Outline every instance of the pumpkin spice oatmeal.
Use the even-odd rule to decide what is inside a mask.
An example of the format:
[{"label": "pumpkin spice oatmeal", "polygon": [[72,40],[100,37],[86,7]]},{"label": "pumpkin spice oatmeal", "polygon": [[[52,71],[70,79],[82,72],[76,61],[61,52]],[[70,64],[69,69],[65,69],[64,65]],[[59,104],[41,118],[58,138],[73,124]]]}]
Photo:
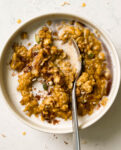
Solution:
[{"label": "pumpkin spice oatmeal", "polygon": [[[36,44],[29,49],[28,50],[25,46],[18,43],[14,43],[13,48],[14,51],[12,57],[10,64],[11,69],[15,70],[19,73],[18,78],[18,84],[17,90],[21,93],[22,97],[20,101],[21,105],[25,105],[24,112],[29,116],[34,115],[38,117],[40,115],[42,120],[46,120],[50,123],[54,122],[56,117],[62,118],[67,120],[72,118],[71,103],[71,94],[73,86],[74,81],[76,76],[76,67],[72,65],[70,56],[62,49],[58,48],[55,43],[57,41],[61,41],[63,45],[66,44],[71,44],[70,39],[73,38],[76,42],[78,46],[80,51],[80,55],[79,57],[82,61],[82,72],[77,82],[76,92],[77,100],[77,104],[78,114],[82,116],[93,113],[95,107],[99,105],[102,99],[108,95],[107,91],[108,87],[108,83],[111,82],[111,71],[108,66],[107,55],[104,50],[100,40],[96,36],[92,31],[78,22],[73,21],[73,22],[60,23],[59,27],[58,27],[56,32],[50,27],[53,22],[49,23],[49,27],[45,24],[35,35]],[[33,83],[41,78],[42,79],[40,84],[42,84],[46,96],[40,96],[41,91],[36,95],[33,94]],[[41,97],[42,99],[40,103]]]}]

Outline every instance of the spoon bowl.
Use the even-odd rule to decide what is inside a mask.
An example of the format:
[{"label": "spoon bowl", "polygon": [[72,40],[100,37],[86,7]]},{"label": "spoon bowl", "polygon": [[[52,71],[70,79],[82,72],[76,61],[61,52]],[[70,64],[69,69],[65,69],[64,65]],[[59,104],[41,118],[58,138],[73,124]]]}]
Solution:
[{"label": "spoon bowl", "polygon": [[79,61],[80,53],[79,49],[74,39],[70,39],[72,40],[72,44],[74,45],[75,51],[77,54],[77,58],[79,62],[78,61],[79,65],[79,68],[77,70],[77,75],[73,85],[72,94],[72,118],[73,132],[73,146],[74,148],[72,149],[76,150],[80,150],[80,139],[78,125],[78,120],[77,107],[76,92],[76,82],[78,79],[81,73],[82,67],[82,63],[80,59]]}]

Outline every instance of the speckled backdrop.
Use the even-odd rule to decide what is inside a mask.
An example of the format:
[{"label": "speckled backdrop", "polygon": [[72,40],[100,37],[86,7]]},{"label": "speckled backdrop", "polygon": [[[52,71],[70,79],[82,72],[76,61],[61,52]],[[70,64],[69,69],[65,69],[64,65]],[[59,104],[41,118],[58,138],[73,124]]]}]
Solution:
[{"label": "speckled backdrop", "polygon": [[[117,49],[118,54],[121,60],[121,0],[68,0],[70,5],[66,4],[65,6],[62,6],[64,0],[0,0],[0,52],[4,45],[11,34],[22,24],[26,21],[38,15],[51,12],[70,12],[75,14],[79,14],[84,17],[93,21],[104,29],[109,35],[112,39]],[[34,130],[26,126],[17,120],[9,111],[5,105],[0,98],[0,150],[36,150],[34,149],[41,150],[72,150],[72,134],[62,135],[57,135],[42,133]],[[81,136],[82,150],[121,150],[121,92],[119,92],[115,102],[109,112],[99,121],[92,126],[80,132]],[[21,24],[17,24],[18,19],[22,20]],[[82,7],[83,2],[86,3],[86,7]],[[21,134],[25,131],[26,135]]]}]

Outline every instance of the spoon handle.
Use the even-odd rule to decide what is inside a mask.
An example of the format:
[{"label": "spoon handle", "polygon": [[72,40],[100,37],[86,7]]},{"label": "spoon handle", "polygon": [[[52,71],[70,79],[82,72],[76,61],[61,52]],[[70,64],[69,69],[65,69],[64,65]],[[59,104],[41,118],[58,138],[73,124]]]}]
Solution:
[{"label": "spoon handle", "polygon": [[76,88],[76,82],[74,82],[74,84],[72,92],[72,119],[73,133],[73,150],[81,150],[80,147],[80,140],[78,126],[78,122],[77,109],[77,105],[75,92]]}]

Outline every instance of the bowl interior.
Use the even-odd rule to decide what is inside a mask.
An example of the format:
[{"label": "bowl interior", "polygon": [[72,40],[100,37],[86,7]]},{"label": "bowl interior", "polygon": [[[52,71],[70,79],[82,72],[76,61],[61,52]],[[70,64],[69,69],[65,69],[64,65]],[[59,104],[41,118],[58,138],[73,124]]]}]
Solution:
[{"label": "bowl interior", "polygon": [[[42,122],[40,118],[37,118],[33,116],[31,117],[26,116],[24,112],[21,110],[23,109],[19,102],[21,98],[20,92],[19,94],[16,89],[18,84],[17,80],[17,76],[12,77],[12,71],[9,66],[10,59],[13,51],[12,50],[11,45],[16,41],[21,40],[20,38],[20,34],[22,31],[26,31],[29,35],[29,40],[33,45],[34,43],[34,34],[39,30],[41,26],[49,20],[55,21],[68,20],[75,20],[80,22],[84,24],[92,30],[92,31],[96,29],[99,33],[100,34],[100,38],[106,46],[110,55],[113,71],[113,78],[112,85],[110,93],[108,97],[108,101],[106,106],[94,111],[94,112],[91,116],[87,115],[83,117],[79,117],[79,125],[82,129],[87,127],[94,123],[95,122],[104,115],[107,110],[109,109],[113,102],[117,93],[120,81],[120,68],[118,58],[115,49],[112,44],[108,39],[107,37],[101,29],[99,29],[93,25],[89,22],[79,17],[73,16],[74,15],[62,14],[49,14],[51,15],[46,15],[38,17],[26,23],[15,32],[10,38],[5,46],[1,56],[0,69],[0,78],[2,95],[4,100],[9,107],[17,117],[25,123],[32,127],[41,131],[49,132],[54,133],[67,133],[72,132],[72,123],[69,119],[69,121],[65,121],[61,119],[60,118],[60,123],[55,125],[47,123],[46,121]],[[21,41],[27,48],[28,46],[28,40],[23,40],[25,41]]]}]

